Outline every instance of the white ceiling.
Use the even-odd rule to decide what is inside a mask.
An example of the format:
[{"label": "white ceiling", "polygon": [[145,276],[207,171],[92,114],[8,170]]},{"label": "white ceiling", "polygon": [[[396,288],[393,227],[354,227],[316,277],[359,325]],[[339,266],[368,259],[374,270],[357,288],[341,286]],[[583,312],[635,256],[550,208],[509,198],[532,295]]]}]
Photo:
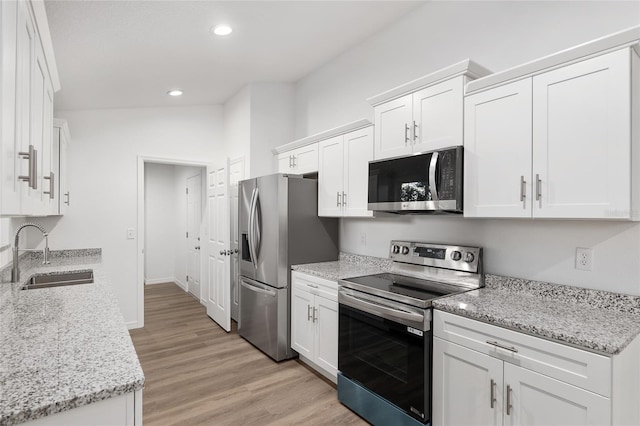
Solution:
[{"label": "white ceiling", "polygon": [[[423,3],[423,1],[172,1],[74,1],[46,0],[46,6],[62,88],[56,95],[56,110],[207,104],[221,104],[249,82],[295,82],[328,61],[384,28]],[[210,26],[224,22],[233,26],[233,34],[222,39],[210,33]],[[165,93],[172,88],[181,88],[186,92],[181,98],[171,98]]]}]

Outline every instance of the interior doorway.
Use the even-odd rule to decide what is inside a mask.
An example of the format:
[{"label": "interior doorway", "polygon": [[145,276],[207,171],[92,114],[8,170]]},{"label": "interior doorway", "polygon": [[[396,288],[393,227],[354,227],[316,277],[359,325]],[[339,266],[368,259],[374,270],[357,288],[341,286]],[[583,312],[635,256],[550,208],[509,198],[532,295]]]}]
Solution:
[{"label": "interior doorway", "polygon": [[202,297],[200,279],[200,256],[201,244],[202,204],[202,174],[199,170],[198,174],[186,178],[185,187],[186,187],[187,229],[186,233],[187,245],[186,249],[187,255],[187,266],[186,277],[187,291],[193,295],[200,301]]}]

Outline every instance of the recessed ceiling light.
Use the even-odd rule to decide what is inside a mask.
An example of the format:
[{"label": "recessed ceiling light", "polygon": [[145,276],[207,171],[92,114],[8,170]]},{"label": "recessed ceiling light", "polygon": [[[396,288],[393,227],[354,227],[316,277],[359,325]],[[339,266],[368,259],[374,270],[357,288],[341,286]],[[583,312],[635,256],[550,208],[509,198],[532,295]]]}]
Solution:
[{"label": "recessed ceiling light", "polygon": [[175,89],[167,92],[168,95],[171,96],[179,96],[183,95],[183,91],[179,89]]},{"label": "recessed ceiling light", "polygon": [[219,36],[224,36],[228,35],[232,32],[232,28],[230,26],[226,25],[217,25],[211,28],[211,32]]}]

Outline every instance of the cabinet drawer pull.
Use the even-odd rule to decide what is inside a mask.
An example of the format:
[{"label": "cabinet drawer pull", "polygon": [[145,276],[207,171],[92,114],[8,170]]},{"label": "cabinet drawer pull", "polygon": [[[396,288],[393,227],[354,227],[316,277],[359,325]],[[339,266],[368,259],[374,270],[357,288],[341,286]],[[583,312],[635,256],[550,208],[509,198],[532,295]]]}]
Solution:
[{"label": "cabinet drawer pull", "polygon": [[540,201],[541,197],[542,197],[541,190],[541,182],[540,175],[538,174],[536,174],[536,201]]},{"label": "cabinet drawer pull", "polygon": [[512,404],[512,399],[511,392],[512,394],[512,389],[510,385],[507,385],[506,405],[506,414],[509,415],[511,414]]},{"label": "cabinet drawer pull", "polygon": [[523,202],[525,201],[526,195],[526,181],[524,177],[525,176],[521,176],[520,183],[520,201]]},{"label": "cabinet drawer pull", "polygon": [[337,193],[337,204],[336,202],[337,207],[340,207],[341,205],[341,195],[339,191]]},{"label": "cabinet drawer pull", "polygon": [[307,314],[308,318],[308,321],[312,319],[311,308],[312,308],[309,304],[308,306],[308,310]]},{"label": "cabinet drawer pull", "polygon": [[414,143],[418,138],[418,125],[414,119],[413,124],[413,137]]},{"label": "cabinet drawer pull", "polygon": [[66,197],[66,201],[64,201],[64,205],[65,203],[68,207],[70,204],[70,192],[67,192],[63,195]]},{"label": "cabinet drawer pull", "polygon": [[342,192],[342,202],[343,206],[346,206],[347,204],[347,194],[344,192]]},{"label": "cabinet drawer pull", "polygon": [[410,128],[408,124],[405,124],[405,145],[409,143],[410,141],[409,134]]},{"label": "cabinet drawer pull", "polygon": [[28,182],[29,187],[33,189],[37,189],[37,150],[35,150],[33,145],[29,145],[29,149],[28,152],[19,152],[18,154],[21,158],[29,160],[28,167],[28,176],[18,176],[18,181],[24,181]]},{"label": "cabinet drawer pull", "polygon": [[314,323],[317,322],[318,318],[317,317],[317,311],[318,311],[316,307],[313,307],[313,321]]},{"label": "cabinet drawer pull", "polygon": [[314,285],[314,284],[307,283],[306,285],[309,287],[314,288],[318,288],[318,285]]},{"label": "cabinet drawer pull", "polygon": [[293,168],[293,156],[291,155],[289,155],[289,167],[290,169]]},{"label": "cabinet drawer pull", "polygon": [[297,166],[297,162],[296,155],[294,155],[292,156],[293,160],[293,167],[296,168]]},{"label": "cabinet drawer pull", "polygon": [[490,408],[494,408],[495,402],[496,402],[495,391],[496,383],[492,378],[490,381]]},{"label": "cabinet drawer pull", "polygon": [[48,194],[50,199],[54,199],[55,195],[54,189],[55,187],[55,177],[54,172],[50,172],[50,176],[45,176],[44,179],[49,180],[49,191],[43,191],[44,194]]},{"label": "cabinet drawer pull", "polygon": [[501,344],[496,341],[486,341],[487,344],[503,349],[516,353],[518,353],[518,349],[516,347],[510,346],[512,347],[506,346]]}]

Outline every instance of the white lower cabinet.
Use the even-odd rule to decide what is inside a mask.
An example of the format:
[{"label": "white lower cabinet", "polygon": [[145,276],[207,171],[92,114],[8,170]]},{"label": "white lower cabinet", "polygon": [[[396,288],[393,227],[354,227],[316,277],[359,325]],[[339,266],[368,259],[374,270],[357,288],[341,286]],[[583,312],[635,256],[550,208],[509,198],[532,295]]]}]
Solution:
[{"label": "white lower cabinet", "polygon": [[142,425],[142,389],[122,395],[113,397],[69,410],[49,415],[39,419],[25,423],[25,425],[32,426],[111,426],[115,425],[126,426],[137,426]]},{"label": "white lower cabinet", "polygon": [[433,425],[485,425],[504,426],[529,425],[586,425],[595,426],[640,424],[640,410],[636,404],[627,403],[640,397],[640,377],[637,360],[640,347],[637,339],[618,355],[609,357],[440,311],[434,311],[433,381]]},{"label": "white lower cabinet", "polygon": [[334,382],[337,380],[338,336],[338,311],[337,292],[338,286],[336,282],[297,272],[292,270],[291,313],[291,347],[300,354],[300,359]]}]

